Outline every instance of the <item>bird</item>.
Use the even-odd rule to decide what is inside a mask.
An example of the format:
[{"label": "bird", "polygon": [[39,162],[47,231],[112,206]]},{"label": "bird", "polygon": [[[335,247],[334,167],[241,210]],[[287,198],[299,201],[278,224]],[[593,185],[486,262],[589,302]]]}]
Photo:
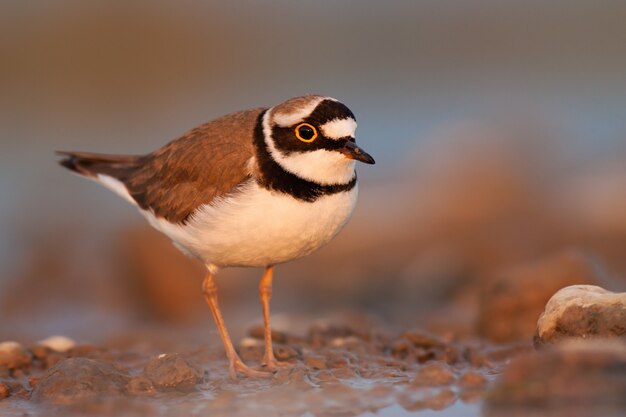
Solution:
[{"label": "bird", "polygon": [[[261,107],[225,115],[197,127],[150,153],[141,155],[124,155],[66,151],[58,151],[59,164],[77,174],[100,183],[136,206],[152,227],[163,233],[184,253],[201,261],[206,267],[202,290],[220,335],[228,361],[230,377],[262,377],[273,374],[279,367],[289,365],[276,359],[273,352],[270,318],[273,272],[275,266],[310,254],[333,239],[348,221],[354,209],[358,194],[356,161],[374,165],[374,159],[355,143],[357,123],[354,114],[345,104],[333,98],[319,95],[306,95],[292,98],[272,107]],[[251,368],[243,362],[233,345],[218,304],[218,288],[214,278],[220,269],[234,266],[265,268],[258,287],[264,321],[264,356],[260,368]]]}]

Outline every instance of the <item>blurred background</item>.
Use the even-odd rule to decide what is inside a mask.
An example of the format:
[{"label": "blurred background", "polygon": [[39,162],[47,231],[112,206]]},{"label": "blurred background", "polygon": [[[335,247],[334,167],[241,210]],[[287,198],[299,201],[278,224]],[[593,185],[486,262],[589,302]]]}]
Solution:
[{"label": "blurred background", "polygon": [[[53,150],[81,150],[112,153],[146,153],[209,119],[241,109],[276,104],[289,97],[310,93],[334,96],[348,105],[358,117],[357,141],[376,158],[376,166],[359,166],[360,200],[351,222],[337,239],[314,255],[277,268],[273,304],[276,327],[294,326],[298,318],[327,318],[331,311],[360,311],[399,325],[420,325],[505,341],[528,337],[548,296],[567,283],[599,283],[612,290],[624,288],[626,269],[626,5],[621,1],[512,1],[478,0],[261,2],[147,1],[2,1],[0,7],[0,338],[36,340],[55,333],[93,342],[145,327],[186,328],[212,326],[200,289],[203,267],[178,253],[165,238],[150,229],[134,208],[105,189],[58,168]],[[224,313],[236,336],[262,316],[256,296],[261,270],[229,269],[219,275]],[[513,318],[530,311],[530,317],[515,328]],[[494,328],[494,317],[506,318],[507,326]]]}]

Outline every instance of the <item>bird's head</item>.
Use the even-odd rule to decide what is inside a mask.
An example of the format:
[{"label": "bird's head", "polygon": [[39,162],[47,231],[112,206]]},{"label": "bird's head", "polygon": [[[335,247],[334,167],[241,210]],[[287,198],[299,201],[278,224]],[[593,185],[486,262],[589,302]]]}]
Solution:
[{"label": "bird's head", "polygon": [[303,179],[326,185],[347,183],[354,179],[355,173],[355,160],[370,164],[375,164],[374,158],[356,145],[355,132],[357,125],[354,114],[348,107],[333,98],[320,96],[303,96],[290,99],[269,109],[263,117],[263,134],[265,143],[272,158],[285,170]]}]

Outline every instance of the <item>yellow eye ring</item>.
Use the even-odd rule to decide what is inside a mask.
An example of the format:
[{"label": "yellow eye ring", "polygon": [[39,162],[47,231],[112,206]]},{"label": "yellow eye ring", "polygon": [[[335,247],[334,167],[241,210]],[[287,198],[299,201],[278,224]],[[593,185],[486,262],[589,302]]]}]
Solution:
[{"label": "yellow eye ring", "polygon": [[306,123],[300,123],[295,129],[295,134],[297,138],[301,141],[309,143],[313,141],[317,138],[318,134],[317,129],[313,125]]}]

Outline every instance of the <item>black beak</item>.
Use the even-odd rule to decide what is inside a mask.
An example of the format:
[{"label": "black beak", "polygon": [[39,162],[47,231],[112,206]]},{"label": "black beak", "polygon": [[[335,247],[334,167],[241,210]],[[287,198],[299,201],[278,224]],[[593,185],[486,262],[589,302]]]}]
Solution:
[{"label": "black beak", "polygon": [[367,164],[375,164],[375,160],[367,153],[359,147],[352,141],[347,141],[343,148],[340,148],[338,151],[340,152],[348,158],[363,162]]}]

